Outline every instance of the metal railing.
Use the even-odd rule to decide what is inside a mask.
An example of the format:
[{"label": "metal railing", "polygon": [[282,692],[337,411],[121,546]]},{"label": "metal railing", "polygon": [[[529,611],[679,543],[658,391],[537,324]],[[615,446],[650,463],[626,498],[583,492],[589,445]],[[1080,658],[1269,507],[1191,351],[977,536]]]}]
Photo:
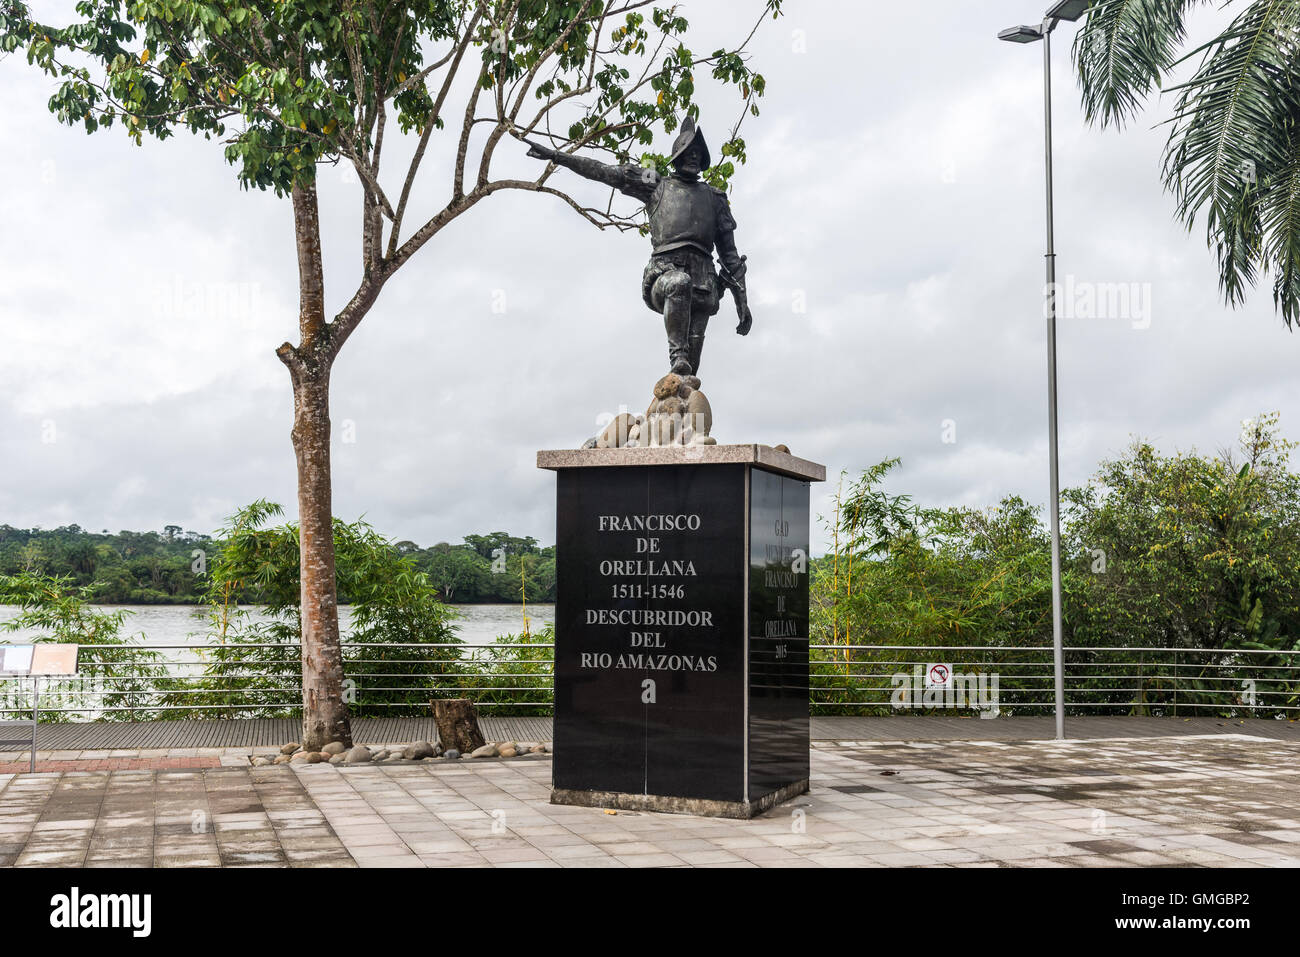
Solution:
[{"label": "metal railing", "polygon": [[[301,709],[300,648],[292,643],[83,646],[78,677],[44,681],[41,713],[55,720],[137,720],[192,717],[291,717]],[[810,648],[810,703],[815,714],[936,713],[955,710],[1033,715],[1054,707],[1051,647],[915,646],[812,644]],[[1300,710],[1300,652],[1223,649],[1072,647],[1065,649],[1066,706],[1071,712],[1184,716],[1211,714],[1259,717],[1295,716]],[[486,713],[549,714],[553,703],[552,643],[344,643],[346,694],[355,715],[427,714],[430,698],[471,697]],[[0,680],[0,716],[31,713],[31,693],[28,679]],[[926,687],[925,672],[932,663],[947,664],[956,675],[956,687],[979,692],[978,699],[954,697]]]},{"label": "metal railing", "polygon": [[[1258,717],[1275,717],[1300,712],[1300,652],[1242,649],[1138,648],[1107,646],[1064,648],[1065,705],[1071,712],[1183,716],[1216,713]],[[996,708],[1001,714],[1036,713],[1054,708],[1052,647],[820,645],[812,645],[811,696],[813,707],[827,713],[892,713],[900,710],[927,711],[951,708],[936,691],[929,707],[924,693],[917,695],[918,682],[925,692],[925,672],[931,664],[944,663],[961,677],[986,677],[988,689],[996,678]],[[988,710],[978,703],[967,710]]]}]

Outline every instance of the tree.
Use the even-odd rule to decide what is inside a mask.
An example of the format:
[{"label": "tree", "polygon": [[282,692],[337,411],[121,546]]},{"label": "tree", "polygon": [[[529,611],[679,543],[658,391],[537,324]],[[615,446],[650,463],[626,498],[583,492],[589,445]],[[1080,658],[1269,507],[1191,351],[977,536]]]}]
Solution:
[{"label": "tree", "polygon": [[[1300,476],[1290,466],[1295,445],[1282,437],[1276,412],[1244,422],[1239,448],[1210,457],[1193,451],[1163,455],[1143,440],[1101,466],[1086,486],[1064,490],[1063,572],[1066,643],[1073,665],[1086,666],[1070,678],[1072,687],[1089,693],[1091,704],[1124,709],[1189,705],[1221,707],[1235,683],[1248,678],[1264,703],[1295,704],[1293,653],[1300,650]],[[833,553],[813,563],[810,624],[815,644],[832,644],[834,653],[814,649],[814,688],[821,702],[861,702],[889,687],[889,671],[908,661],[908,646],[980,646],[977,652],[945,651],[951,664],[1005,664],[1001,687],[1004,707],[1040,699],[1043,671],[1013,650],[1050,647],[1050,544],[1038,509],[1011,495],[991,509],[925,508],[883,487],[898,460],[888,460],[871,468],[834,499]],[[1172,658],[1158,649],[1175,649],[1184,654]]]},{"label": "tree", "polygon": [[520,538],[498,531],[486,535],[472,534],[464,536],[464,544],[489,561],[498,559],[507,555],[530,554],[536,553],[538,549],[536,539],[530,536]]},{"label": "tree", "polygon": [[843,493],[837,494],[836,553],[818,563],[813,575],[813,628],[829,635],[833,643],[887,645],[1032,644],[1042,631],[1049,593],[1047,540],[1036,509],[1013,495],[990,510],[924,508],[915,504],[910,496],[889,494],[882,485],[900,461],[892,458],[870,468]]},{"label": "tree", "polygon": [[[243,187],[265,188],[291,200],[299,277],[299,340],[276,350],[292,382],[300,538],[304,748],[352,739],[343,692],[332,532],[329,393],[331,372],[340,351],[398,270],[453,221],[493,194],[518,189],[555,196],[598,227],[637,228],[637,221],[610,205],[588,206],[549,184],[551,163],[535,179],[493,178],[490,165],[503,138],[549,137],[553,146],[571,152],[588,147],[628,161],[634,148],[649,147],[656,127],[670,134],[684,114],[693,114],[696,73],[707,69],[716,81],[739,88],[743,115],[756,112],[765,80],[749,67],[743,51],[764,17],[779,15],[782,0],[753,0],[763,13],[739,45],[698,57],[682,42],[689,26],[676,7],[654,8],[649,0],[477,0],[80,0],[77,21],[62,27],[35,21],[23,0],[0,0],[0,51],[25,49],[28,61],[61,81],[49,104],[60,121],[92,131],[118,126],[138,144],[148,135],[163,140],[182,130],[221,141]],[[362,279],[331,318],[326,304],[316,174],[319,164],[349,163],[360,179]],[[454,175],[444,205],[408,230],[414,185],[437,132]],[[393,130],[416,138],[412,160],[392,181],[380,161]],[[723,185],[746,153],[738,122],[709,176]],[[667,171],[666,157],[646,151],[639,159]]]},{"label": "tree", "polygon": [[[301,642],[299,532],[293,523],[269,525],[284,512],[279,505],[261,499],[237,511],[221,531],[222,546],[211,563],[203,600],[209,611],[210,635],[217,646],[211,653],[200,694],[187,688],[178,705],[230,707],[227,714],[277,716],[283,689],[294,684],[296,666],[284,648]],[[340,594],[352,604],[350,650],[346,662],[356,707],[386,713],[399,704],[407,708],[428,707],[421,680],[455,671],[459,644],[450,623],[454,614],[438,601],[436,589],[413,559],[363,521],[348,523],[335,519],[333,528]],[[261,603],[256,615],[240,605],[247,598]],[[405,681],[406,687],[392,688],[393,680]]]},{"label": "tree", "polygon": [[482,594],[490,573],[486,563],[469,548],[447,546],[443,543],[430,549],[423,563],[431,580],[445,600],[449,601],[477,599]]},{"label": "tree", "polygon": [[1103,463],[1092,483],[1065,492],[1070,620],[1072,644],[1132,647],[1294,649],[1300,641],[1300,478],[1288,468],[1293,445],[1280,436],[1278,414],[1268,414],[1249,421],[1237,450],[1210,457],[1191,452],[1162,456],[1146,442],[1136,442],[1123,457]]},{"label": "tree", "polygon": [[1275,303],[1289,329],[1300,320],[1300,72],[1295,65],[1300,34],[1300,0],[1227,0],[1236,15],[1229,26],[1211,41],[1184,54],[1187,13],[1207,0],[1097,0],[1076,37],[1074,52],[1087,120],[1095,124],[1120,126],[1135,117],[1145,99],[1187,61],[1200,57],[1190,80],[1168,88],[1176,97],[1164,159],[1163,182],[1174,195],[1178,216],[1190,230],[1204,213],[1208,244],[1217,251],[1221,290],[1230,305],[1239,305],[1261,274],[1273,273]]}]

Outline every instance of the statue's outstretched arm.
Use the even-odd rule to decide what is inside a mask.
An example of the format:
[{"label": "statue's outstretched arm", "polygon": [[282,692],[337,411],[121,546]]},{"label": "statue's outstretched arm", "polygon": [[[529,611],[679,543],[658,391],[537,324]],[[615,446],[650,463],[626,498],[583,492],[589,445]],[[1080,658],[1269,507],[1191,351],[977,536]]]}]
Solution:
[{"label": "statue's outstretched arm", "polygon": [[559,151],[528,141],[530,148],[527,155],[533,158],[547,160],[568,169],[588,179],[603,183],[644,202],[650,199],[658,182],[657,173],[634,164],[618,166],[602,163],[593,159]]}]

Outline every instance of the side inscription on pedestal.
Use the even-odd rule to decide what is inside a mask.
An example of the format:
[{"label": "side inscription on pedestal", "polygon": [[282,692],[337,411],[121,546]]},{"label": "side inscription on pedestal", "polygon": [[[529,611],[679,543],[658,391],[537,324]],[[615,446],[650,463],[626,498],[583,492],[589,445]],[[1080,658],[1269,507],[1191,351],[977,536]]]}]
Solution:
[{"label": "side inscription on pedestal", "polygon": [[750,536],[750,573],[749,796],[752,801],[807,778],[809,774],[809,631],[809,485],[805,482],[756,469],[751,479]]}]

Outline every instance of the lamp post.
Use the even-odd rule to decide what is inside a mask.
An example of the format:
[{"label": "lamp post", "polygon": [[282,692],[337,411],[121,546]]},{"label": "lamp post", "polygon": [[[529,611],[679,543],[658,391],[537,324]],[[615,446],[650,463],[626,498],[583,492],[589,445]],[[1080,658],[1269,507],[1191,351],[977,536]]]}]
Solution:
[{"label": "lamp post", "polygon": [[1054,201],[1051,68],[1051,34],[1061,21],[1078,21],[1091,5],[1093,0],[1060,0],[1049,9],[1041,25],[1037,27],[1023,25],[1002,30],[998,35],[1001,40],[1022,44],[1043,41],[1044,55],[1045,139],[1047,251],[1046,258],[1046,304],[1047,326],[1051,549],[1055,719],[1057,740],[1064,739],[1064,696],[1060,513],[1059,447],[1058,438],[1056,260],[1054,237]]}]

